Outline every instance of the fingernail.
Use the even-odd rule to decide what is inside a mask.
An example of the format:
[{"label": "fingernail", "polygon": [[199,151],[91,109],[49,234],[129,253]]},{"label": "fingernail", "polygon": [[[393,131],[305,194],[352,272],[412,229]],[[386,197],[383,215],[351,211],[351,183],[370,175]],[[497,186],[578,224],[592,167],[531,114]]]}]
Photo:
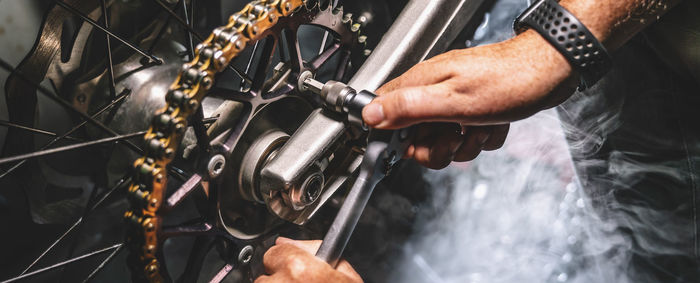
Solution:
[{"label": "fingernail", "polygon": [[291,243],[295,242],[291,239],[284,237],[281,236],[277,238],[276,241],[277,244],[287,243]]},{"label": "fingernail", "polygon": [[453,153],[449,152],[450,148],[443,146],[436,146],[430,149],[430,162],[434,170],[435,169],[441,169],[449,165],[453,159]]},{"label": "fingernail", "polygon": [[412,158],[414,154],[415,150],[415,145],[412,144],[408,146],[405,153],[404,154],[403,158]]},{"label": "fingernail", "polygon": [[376,125],[383,121],[384,119],[383,106],[379,103],[370,103],[370,104],[366,106],[363,110],[363,117],[365,122],[369,125]]}]

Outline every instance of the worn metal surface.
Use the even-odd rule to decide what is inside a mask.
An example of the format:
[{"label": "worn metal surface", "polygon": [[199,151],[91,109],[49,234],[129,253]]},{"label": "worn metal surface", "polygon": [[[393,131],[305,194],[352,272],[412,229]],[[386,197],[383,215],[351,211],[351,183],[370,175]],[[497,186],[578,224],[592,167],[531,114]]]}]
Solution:
[{"label": "worn metal surface", "polygon": [[260,187],[262,195],[268,197],[267,201],[274,212],[286,219],[290,218],[296,222],[306,222],[294,219],[304,207],[293,207],[289,196],[304,190],[304,185],[308,179],[322,173],[329,161],[327,160],[342,140],[346,127],[338,118],[332,118],[327,115],[324,110],[318,109],[311,113],[306,120],[278,152],[275,158],[270,161],[261,171]]}]

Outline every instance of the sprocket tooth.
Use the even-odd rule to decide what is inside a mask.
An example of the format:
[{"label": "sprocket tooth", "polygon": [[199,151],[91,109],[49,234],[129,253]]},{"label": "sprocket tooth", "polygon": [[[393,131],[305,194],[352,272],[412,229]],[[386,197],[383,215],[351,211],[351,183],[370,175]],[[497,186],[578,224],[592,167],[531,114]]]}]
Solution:
[{"label": "sprocket tooth", "polygon": [[351,13],[347,13],[343,15],[343,19],[342,20],[344,24],[349,24],[351,25],[353,21],[352,16],[354,15]]}]

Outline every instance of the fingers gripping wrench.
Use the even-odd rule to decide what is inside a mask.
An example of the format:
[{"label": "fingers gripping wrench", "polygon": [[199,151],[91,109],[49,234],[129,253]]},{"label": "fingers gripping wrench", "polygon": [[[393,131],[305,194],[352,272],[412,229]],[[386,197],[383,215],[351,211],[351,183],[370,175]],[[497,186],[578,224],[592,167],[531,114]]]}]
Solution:
[{"label": "fingers gripping wrench", "polygon": [[360,171],[357,179],[353,185],[324,239],[321,246],[316,255],[335,267],[375,187],[388,173],[391,168],[401,157],[406,148],[409,134],[409,128],[395,131],[375,130],[370,131],[369,139],[364,158],[360,166]]}]

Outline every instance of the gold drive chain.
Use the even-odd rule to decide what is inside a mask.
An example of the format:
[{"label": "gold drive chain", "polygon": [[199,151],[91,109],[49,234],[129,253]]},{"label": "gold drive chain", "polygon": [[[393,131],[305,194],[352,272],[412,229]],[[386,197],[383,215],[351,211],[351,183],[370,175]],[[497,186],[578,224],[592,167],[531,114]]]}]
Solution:
[{"label": "gold drive chain", "polygon": [[267,29],[275,25],[280,17],[286,17],[305,4],[306,0],[258,0],[250,3],[243,9],[230,17],[227,25],[215,29],[207,39],[196,47],[194,60],[185,64],[166,95],[166,106],[157,111],[145,136],[145,155],[134,162],[135,173],[128,191],[128,197],[132,207],[124,215],[129,225],[126,242],[130,250],[129,261],[135,281],[163,282],[164,278],[161,273],[161,264],[158,260],[157,254],[160,244],[158,236],[161,226],[161,220],[157,213],[163,201],[167,180],[167,166],[173,159],[186,128],[188,119],[198,108],[207,91],[212,87],[215,74],[223,71],[236,56],[250,43],[258,41]]}]

